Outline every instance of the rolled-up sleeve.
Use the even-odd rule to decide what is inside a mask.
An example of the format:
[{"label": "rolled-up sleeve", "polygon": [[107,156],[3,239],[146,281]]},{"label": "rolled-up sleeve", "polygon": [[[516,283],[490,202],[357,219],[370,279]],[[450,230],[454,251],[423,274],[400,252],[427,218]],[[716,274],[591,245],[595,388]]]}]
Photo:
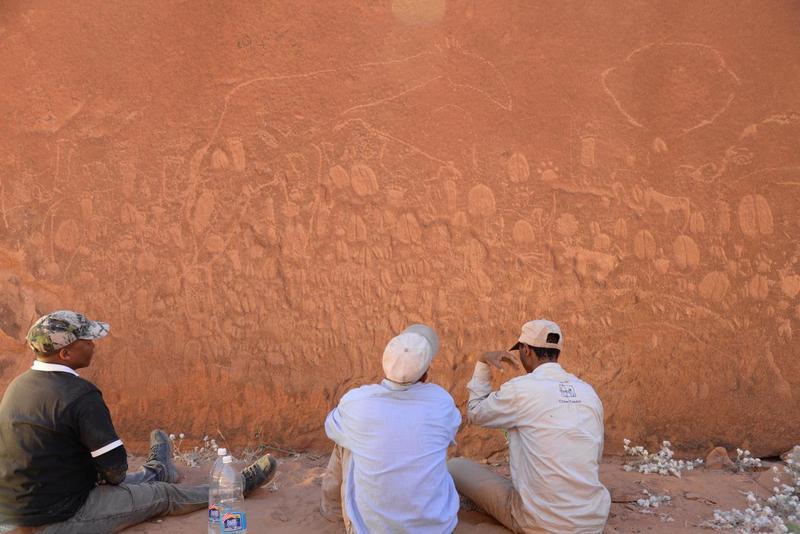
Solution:
[{"label": "rolled-up sleeve", "polygon": [[325,421],[325,430],[328,437],[340,446],[350,449],[352,448],[351,437],[352,439],[352,433],[348,423],[348,419],[342,401],[340,404],[329,413]]},{"label": "rolled-up sleeve", "polygon": [[516,396],[513,382],[507,382],[496,392],[492,392],[491,379],[491,368],[482,362],[477,362],[472,378],[467,387],[469,392],[468,411],[468,417],[471,423],[490,428],[512,428],[516,425],[518,410],[515,400]]}]

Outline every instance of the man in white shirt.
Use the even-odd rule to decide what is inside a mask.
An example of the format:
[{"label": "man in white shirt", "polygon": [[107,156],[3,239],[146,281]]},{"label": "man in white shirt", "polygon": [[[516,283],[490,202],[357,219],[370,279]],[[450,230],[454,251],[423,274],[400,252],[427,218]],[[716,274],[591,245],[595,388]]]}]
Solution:
[{"label": "man in white shirt", "polygon": [[479,359],[468,387],[469,392],[468,415],[470,421],[482,427],[507,429],[510,455],[511,481],[469,460],[459,458],[448,461],[448,468],[460,493],[469,498],[513,532],[598,533],[603,531],[610,507],[610,495],[599,479],[599,463],[602,456],[604,426],[602,403],[591,386],[566,371],[556,362],[563,347],[563,337],[557,324],[547,320],[534,320],[523,325],[519,341],[510,350],[518,350],[521,363],[528,374],[508,380],[498,391],[491,391],[492,366],[502,370],[502,362],[518,368],[517,360],[507,351],[485,353]]},{"label": "man in white shirt", "polygon": [[426,383],[429,366],[439,347],[438,337],[432,329],[424,325],[412,325],[390,341],[385,349],[382,362],[386,379],[380,383],[362,386],[346,393],[325,421],[325,431],[336,445],[322,482],[321,512],[330,520],[343,519],[348,532],[359,534],[403,533],[430,534],[452,533],[456,526],[459,498],[446,465],[447,448],[453,441],[462,419],[448,392],[437,385]]}]

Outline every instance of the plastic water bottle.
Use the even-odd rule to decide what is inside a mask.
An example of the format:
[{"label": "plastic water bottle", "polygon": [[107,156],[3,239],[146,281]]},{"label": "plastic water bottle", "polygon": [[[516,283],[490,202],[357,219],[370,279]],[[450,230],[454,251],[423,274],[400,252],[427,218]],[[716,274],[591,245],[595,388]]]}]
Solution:
[{"label": "plastic water bottle", "polygon": [[217,448],[218,455],[211,469],[209,480],[209,497],[208,520],[208,534],[220,534],[220,529],[219,518],[221,515],[218,501],[219,485],[219,475],[222,470],[223,464],[223,459],[227,454],[226,448]]},{"label": "plastic water bottle", "polygon": [[214,462],[210,474],[210,483],[218,475],[222,468],[223,464],[223,459],[227,454],[227,449],[222,447],[217,449],[217,457]]},{"label": "plastic water bottle", "polygon": [[243,507],[244,503],[243,491],[244,487],[244,481],[242,475],[232,466],[232,456],[224,456],[223,461],[223,466],[217,478],[218,483],[216,497],[219,514],[218,532],[223,534],[234,533],[245,533],[247,529],[246,515]]}]

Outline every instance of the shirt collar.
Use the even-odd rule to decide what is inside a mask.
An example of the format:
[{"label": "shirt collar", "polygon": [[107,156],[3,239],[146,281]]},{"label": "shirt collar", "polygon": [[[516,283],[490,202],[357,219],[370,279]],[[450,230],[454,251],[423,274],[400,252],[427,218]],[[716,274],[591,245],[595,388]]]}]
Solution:
[{"label": "shirt collar", "polygon": [[414,386],[417,382],[410,384],[403,384],[392,381],[388,379],[384,379],[381,383],[382,386],[390,390],[395,391],[404,391]]},{"label": "shirt collar", "polygon": [[561,374],[565,373],[565,372],[558,362],[548,362],[538,366],[531,374],[535,376],[551,376],[555,374]]},{"label": "shirt collar", "polygon": [[63,365],[44,362],[37,360],[35,360],[31,368],[31,369],[40,371],[53,372],[63,372],[70,373],[76,376],[79,376],[77,372],[71,368]]}]

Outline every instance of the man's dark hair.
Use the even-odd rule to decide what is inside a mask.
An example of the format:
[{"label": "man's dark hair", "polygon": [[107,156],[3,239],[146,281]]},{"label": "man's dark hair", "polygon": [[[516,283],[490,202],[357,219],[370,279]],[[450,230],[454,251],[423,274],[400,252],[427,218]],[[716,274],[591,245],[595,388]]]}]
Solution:
[{"label": "man's dark hair", "polygon": [[560,350],[555,348],[551,348],[539,347],[531,346],[538,359],[549,359],[554,360],[558,358],[560,354]]}]

